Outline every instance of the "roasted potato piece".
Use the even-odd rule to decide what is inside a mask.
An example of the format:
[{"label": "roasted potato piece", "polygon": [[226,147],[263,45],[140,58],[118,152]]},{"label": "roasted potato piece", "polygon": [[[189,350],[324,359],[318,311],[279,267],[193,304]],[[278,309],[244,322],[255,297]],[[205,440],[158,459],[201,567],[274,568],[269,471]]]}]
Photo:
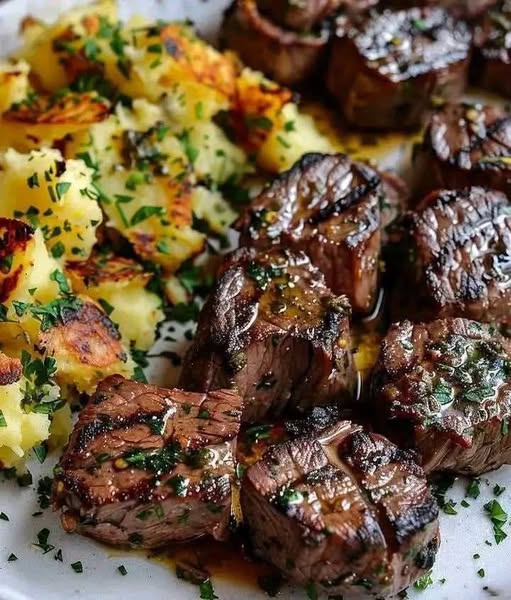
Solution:
[{"label": "roasted potato piece", "polygon": [[102,221],[102,212],[96,200],[97,194],[92,182],[93,172],[82,160],[64,160],[59,150],[51,149],[34,150],[24,155],[10,149],[0,155],[0,194],[2,198],[2,215],[23,220],[40,229],[43,233],[50,254],[58,260],[77,261],[88,257],[96,240],[96,229]]},{"label": "roasted potato piece", "polygon": [[130,378],[133,374],[134,364],[121,343],[121,337],[118,330],[106,314],[92,301],[84,296],[74,297],[73,302],[60,312],[60,318],[57,324],[41,332],[36,344],[37,349],[45,356],[51,357],[56,360],[57,369],[55,377],[59,385],[75,387],[79,392],[92,393],[99,381],[111,374],[120,374]]},{"label": "roasted potato piece", "polygon": [[7,468],[18,465],[30,448],[47,438],[50,422],[48,414],[38,413],[27,411],[23,408],[24,396],[22,372],[22,365],[19,359],[9,357],[0,352],[0,468]]},{"label": "roasted potato piece", "polygon": [[0,302],[4,307],[3,319],[0,323],[2,334],[0,338],[3,348],[29,348],[30,341],[37,337],[40,323],[28,313],[18,314],[17,306],[21,307],[32,302],[46,304],[59,295],[58,275],[61,271],[57,263],[48,253],[40,230],[34,231],[28,224],[12,219],[0,218],[0,282]]},{"label": "roasted potato piece", "polygon": [[68,85],[70,80],[62,54],[65,49],[70,53],[74,51],[71,40],[82,39],[82,45],[87,44],[87,40],[92,39],[88,44],[89,56],[96,56],[101,49],[109,50],[109,40],[99,36],[100,27],[106,30],[110,23],[116,23],[118,18],[117,13],[117,3],[111,0],[99,0],[99,1],[67,11],[51,27],[32,19],[25,22],[21,32],[26,42],[15,55],[25,60],[29,64],[41,87],[48,92],[55,92]]},{"label": "roasted potato piece", "polygon": [[70,279],[73,290],[77,293],[85,293],[100,304],[106,310],[113,322],[118,325],[122,338],[127,346],[132,345],[139,349],[146,350],[150,348],[155,340],[156,327],[164,316],[161,306],[161,299],[155,294],[145,288],[151,279],[152,274],[145,271],[139,264],[132,260],[112,255],[105,256],[97,254],[90,257],[88,261],[80,263],[70,263],[66,271]]},{"label": "roasted potato piece", "polygon": [[312,118],[299,112],[298,107],[293,101],[293,95],[291,91],[267,79],[259,72],[244,68],[237,80],[236,94],[232,109],[220,114],[220,121],[230,136],[248,152],[255,155],[257,163],[263,168],[271,172],[277,172],[290,168],[305,152],[334,152],[333,146],[318,130]]},{"label": "roasted potato piece", "polygon": [[27,97],[29,89],[29,82],[28,78],[29,70],[29,65],[24,61],[9,62],[5,61],[0,61],[0,114],[5,112],[14,104],[20,102]]},{"label": "roasted potato piece", "polygon": [[93,124],[103,120],[108,117],[110,110],[109,102],[100,98],[96,92],[80,93],[67,92],[63,95],[51,96],[31,96],[22,102],[12,105],[2,116],[0,123],[0,135],[1,143],[4,148],[12,147],[20,151],[25,151],[42,146],[51,146],[56,141],[62,140],[65,136],[82,130],[86,130]]}]

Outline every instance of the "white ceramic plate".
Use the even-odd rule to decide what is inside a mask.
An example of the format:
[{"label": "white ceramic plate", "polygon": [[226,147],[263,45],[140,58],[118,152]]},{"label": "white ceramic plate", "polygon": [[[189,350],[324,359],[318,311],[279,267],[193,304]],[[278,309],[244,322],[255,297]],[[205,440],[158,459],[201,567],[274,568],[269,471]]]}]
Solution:
[{"label": "white ceramic plate", "polygon": [[[66,535],[60,527],[57,516],[48,509],[42,516],[32,517],[38,509],[35,487],[39,477],[50,473],[54,462],[48,459],[42,467],[31,462],[30,467],[34,477],[34,487],[20,489],[14,482],[0,482],[0,511],[8,515],[9,521],[0,520],[0,600],[61,600],[65,599],[102,600],[194,600],[199,598],[199,589],[177,579],[172,568],[129,552],[115,552],[77,535]],[[457,515],[441,515],[442,544],[432,576],[434,583],[424,591],[409,590],[409,597],[427,600],[476,600],[497,597],[503,600],[511,599],[511,535],[497,546],[494,541],[492,526],[482,506],[493,497],[492,488],[497,483],[508,488],[499,498],[500,504],[511,512],[511,467],[504,467],[482,479],[478,500],[468,499],[471,507],[460,506],[468,482],[461,480],[446,494],[456,502]],[[120,0],[123,18],[135,13],[163,19],[189,18],[195,22],[200,32],[213,40],[227,0]],[[27,13],[49,20],[76,2],[68,0],[9,0],[0,4],[0,49],[6,53],[16,45],[17,23]],[[213,571],[213,582],[216,595],[222,600],[263,599],[268,597],[255,586],[216,576]],[[37,533],[46,526],[50,531],[49,542],[62,551],[63,562],[54,560],[55,551],[45,554],[31,544],[37,541]],[[175,375],[166,362],[157,362],[152,367],[153,381],[171,383]],[[301,590],[286,589],[281,595],[282,600],[302,599],[307,597]],[[384,161],[389,167],[398,162],[402,147],[389,152]],[[69,565],[77,561],[82,561],[83,574],[76,574]],[[129,573],[122,577],[116,568],[122,563]],[[7,561],[11,552],[18,557],[17,561]],[[181,342],[171,349],[183,350]],[[511,533],[509,523],[503,528]],[[484,578],[477,573],[484,568]],[[182,336],[183,328],[175,333]]]}]

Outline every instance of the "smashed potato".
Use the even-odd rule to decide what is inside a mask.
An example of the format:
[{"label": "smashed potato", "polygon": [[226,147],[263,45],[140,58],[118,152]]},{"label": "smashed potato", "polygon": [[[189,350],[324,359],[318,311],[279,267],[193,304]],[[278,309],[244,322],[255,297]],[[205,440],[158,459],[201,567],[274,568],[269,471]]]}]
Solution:
[{"label": "smashed potato", "polygon": [[110,102],[101,99],[96,92],[82,93],[76,93],[68,92],[61,96],[40,96],[36,95],[23,102],[12,105],[2,116],[0,120],[0,133],[1,145],[5,148],[12,147],[20,151],[25,151],[43,146],[51,146],[53,142],[64,139],[68,135],[87,129],[93,124],[103,120],[110,114]]},{"label": "smashed potato", "polygon": [[9,357],[4,354],[0,353],[0,468],[7,468],[18,465],[27,452],[35,445],[46,439],[49,433],[50,419],[47,414],[23,410],[24,396],[22,380],[22,365],[19,359]]},{"label": "smashed potato", "polygon": [[74,292],[85,293],[99,303],[109,315],[112,321],[118,325],[122,338],[127,346],[132,345],[138,349],[145,350],[149,349],[155,341],[155,334],[157,325],[164,317],[161,307],[161,299],[155,294],[145,288],[151,279],[152,275],[144,270],[139,264],[132,260],[111,255],[107,256],[98,255],[90,258],[87,262],[70,264],[67,270]]},{"label": "smashed potato", "polygon": [[0,61],[0,114],[8,110],[13,104],[21,102],[27,97],[29,90],[29,79],[28,81],[29,65],[24,61],[16,61],[14,62]]},{"label": "smashed potato", "polygon": [[40,228],[51,256],[60,261],[77,261],[87,259],[96,240],[96,230],[102,221],[102,212],[96,200],[97,194],[93,184],[93,171],[80,159],[64,160],[59,150],[53,149],[34,150],[24,155],[10,148],[0,155],[0,195],[2,199],[1,215],[8,217],[13,217]]},{"label": "smashed potato", "polygon": [[105,313],[93,302],[85,297],[79,296],[61,312],[59,321],[55,325],[40,333],[36,346],[44,355],[53,358],[57,365],[55,378],[62,386],[74,386],[79,392],[92,393],[99,382],[105,377],[112,374],[120,374],[126,377],[132,376],[134,365],[122,344],[119,331]]}]

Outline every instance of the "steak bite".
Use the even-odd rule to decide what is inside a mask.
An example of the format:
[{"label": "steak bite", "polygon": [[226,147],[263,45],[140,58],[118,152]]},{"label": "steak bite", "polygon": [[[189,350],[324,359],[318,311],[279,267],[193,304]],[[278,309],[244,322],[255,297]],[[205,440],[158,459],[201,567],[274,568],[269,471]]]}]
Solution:
[{"label": "steak bite", "polygon": [[496,331],[494,327],[469,320],[457,318],[437,320],[427,324],[405,321],[393,325],[383,341],[379,361],[374,373],[372,385],[372,413],[379,428],[400,445],[414,448],[420,453],[425,472],[442,471],[475,475],[497,468],[511,461],[511,436],[508,432],[511,415],[511,342]]},{"label": "steak bite", "polygon": [[255,551],[261,557],[277,566],[290,580],[299,584],[310,584],[332,596],[342,595],[349,598],[388,597],[401,591],[432,567],[439,543],[438,508],[429,490],[423,471],[414,460],[414,454],[400,449],[380,435],[368,432],[348,421],[341,421],[327,430],[270,447],[258,462],[249,468],[242,482],[241,505]]},{"label": "steak bite", "polygon": [[53,499],[55,507],[62,509],[62,525],[68,531],[75,531],[114,545],[127,545],[152,548],[209,534],[220,540],[225,536],[231,512],[231,489],[234,478],[234,455],[241,414],[241,399],[231,391],[220,390],[206,394],[197,394],[174,389],[164,389],[127,380],[119,376],[111,376],[104,380],[81,413],[66,449],[55,472]]},{"label": "steak bite", "polygon": [[460,103],[445,105],[433,114],[425,131],[422,142],[415,146],[413,154],[414,180],[413,191],[418,198],[435,189],[450,189],[461,188],[471,185],[479,185],[511,193],[511,115],[496,106],[485,106],[474,104]]},{"label": "steak bite", "polygon": [[241,233],[241,243],[259,248],[265,248],[280,244],[293,249],[306,251],[313,264],[323,272],[328,286],[337,294],[346,294],[355,312],[369,313],[378,293],[378,265],[381,243],[380,224],[380,205],[383,195],[379,177],[375,171],[363,163],[353,162],[344,154],[329,155],[312,153],[305,155],[289,170],[281,174],[253,200],[237,223]]},{"label": "steak bite", "polygon": [[384,10],[380,13],[372,12],[367,16],[352,19],[339,17],[328,69],[327,85],[330,92],[337,100],[348,122],[358,127],[380,129],[406,129],[420,125],[434,97],[440,97],[448,100],[456,98],[465,90],[470,53],[471,33],[466,24],[453,18],[442,8],[411,8],[403,11]]},{"label": "steak bite", "polygon": [[295,2],[288,0],[257,0],[257,4],[260,11],[275,23],[285,28],[297,31],[310,31],[342,6],[346,4],[345,0],[300,0],[300,2]]},{"label": "steak bite", "polygon": [[475,31],[474,40],[474,54],[473,69],[474,81],[480,86],[511,98],[511,0],[501,0],[497,5],[488,11]]},{"label": "steak bite", "polygon": [[269,20],[259,12],[256,0],[236,0],[225,13],[221,34],[221,44],[237,52],[243,62],[254,69],[262,71],[272,79],[284,85],[293,86],[303,83],[317,76],[323,65],[323,61],[330,36],[330,26],[326,24],[320,25],[312,32],[299,32],[283,29]]},{"label": "steak bite", "polygon": [[355,375],[350,346],[350,307],[346,297],[335,297],[325,285],[323,276],[310,262],[305,254],[276,249],[267,253],[241,248],[228,256],[216,285],[201,312],[195,339],[184,360],[180,384],[187,389],[206,391],[230,386],[238,391],[244,402],[242,421],[255,422],[269,416],[277,416],[288,410],[301,412],[312,406],[346,401],[351,398],[355,382]]},{"label": "steak bite", "polygon": [[401,237],[397,245],[396,260],[391,267],[399,281],[406,282],[406,286],[396,286],[396,300],[393,307],[393,313],[396,319],[411,315],[416,320],[428,320],[447,317],[465,317],[484,322],[496,322],[504,326],[511,324],[511,203],[507,196],[501,192],[485,190],[479,186],[461,190],[432,192],[416,211],[407,213],[401,223]]}]

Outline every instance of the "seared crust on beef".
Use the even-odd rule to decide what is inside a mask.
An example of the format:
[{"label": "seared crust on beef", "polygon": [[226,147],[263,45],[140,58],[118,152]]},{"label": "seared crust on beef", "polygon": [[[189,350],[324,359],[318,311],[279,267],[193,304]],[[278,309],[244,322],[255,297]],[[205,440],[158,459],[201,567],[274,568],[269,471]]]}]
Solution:
[{"label": "seared crust on beef", "polygon": [[262,71],[272,79],[284,85],[292,86],[304,83],[317,75],[323,65],[323,61],[330,36],[330,26],[325,24],[313,32],[304,33],[283,29],[269,20],[259,12],[256,0],[236,0],[225,13],[221,34],[222,45],[236,51],[243,62],[254,69]]},{"label": "seared crust on beef", "polygon": [[355,126],[365,128],[386,129],[391,128],[404,129],[419,126],[430,106],[433,96],[448,99],[456,99],[465,89],[469,61],[471,34],[466,24],[449,16],[447,12],[439,8],[411,8],[403,11],[384,10],[380,13],[371,12],[367,17],[351,19],[343,16],[339,17],[328,70],[327,85],[330,92],[338,101],[346,119]]},{"label": "seared crust on beef", "polygon": [[417,210],[406,214],[401,223],[401,237],[394,262],[395,298],[392,308],[396,319],[408,317],[420,320],[459,316],[485,322],[497,322],[504,326],[511,322],[510,254],[511,250],[511,202],[503,193],[472,186],[463,190],[432,192]]},{"label": "seared crust on beef", "polygon": [[234,386],[244,400],[243,420],[249,422],[258,421],[267,416],[277,416],[286,411],[303,411],[311,406],[345,401],[351,399],[355,377],[351,354],[349,325],[350,307],[346,297],[335,297],[325,285],[321,273],[313,267],[305,254],[276,249],[266,253],[243,247],[227,257],[216,285],[201,313],[195,340],[184,360],[180,384],[187,389],[201,391]]},{"label": "seared crust on beef", "polygon": [[300,0],[299,2],[287,0],[257,0],[258,9],[271,20],[282,27],[302,32],[311,30],[345,4],[345,0]]},{"label": "seared crust on beef", "polygon": [[316,588],[331,595],[341,594],[351,598],[390,596],[402,590],[431,567],[438,544],[438,508],[428,488],[424,473],[414,460],[414,454],[400,449],[380,435],[370,433],[348,421],[341,421],[327,430],[271,447],[258,462],[249,468],[242,483],[241,504],[254,547],[258,555],[277,566],[292,581],[301,584],[315,584]]},{"label": "seared crust on beef", "polygon": [[511,115],[498,107],[460,103],[444,105],[433,114],[425,131],[422,142],[414,148],[413,162],[414,168],[414,194],[418,198],[433,190],[446,188],[452,189],[475,185],[492,188],[511,194]]},{"label": "seared crust on beef", "polygon": [[346,155],[340,154],[330,155],[311,153],[305,155],[289,170],[280,175],[253,200],[240,219],[237,225],[241,232],[241,243],[259,248],[264,248],[279,244],[306,252],[315,266],[323,272],[328,286],[337,294],[347,294],[354,311],[364,313],[370,312],[376,298],[378,289],[378,262],[380,250],[380,204],[384,196],[377,173],[366,164],[350,161]]},{"label": "seared crust on beef", "polygon": [[372,413],[378,426],[397,443],[416,449],[419,453],[426,471],[450,471],[462,474],[479,474],[499,467],[511,461],[511,435],[507,432],[511,413],[511,342],[499,334],[494,327],[465,319],[441,319],[427,324],[404,321],[392,326],[383,342],[379,361],[373,377],[372,392]]},{"label": "seared crust on beef", "polygon": [[175,389],[165,389],[128,380],[116,375],[104,380],[81,413],[57,469],[54,484],[54,505],[62,510],[62,522],[65,529],[74,530],[111,544],[153,547],[206,535],[222,538],[226,533],[231,507],[231,488],[234,478],[234,454],[241,413],[241,400],[234,392],[221,390],[205,394],[196,394]]},{"label": "seared crust on beef", "polygon": [[507,97],[511,97],[511,0],[502,0],[485,14],[480,24],[475,30],[474,43],[473,80],[476,84]]}]

